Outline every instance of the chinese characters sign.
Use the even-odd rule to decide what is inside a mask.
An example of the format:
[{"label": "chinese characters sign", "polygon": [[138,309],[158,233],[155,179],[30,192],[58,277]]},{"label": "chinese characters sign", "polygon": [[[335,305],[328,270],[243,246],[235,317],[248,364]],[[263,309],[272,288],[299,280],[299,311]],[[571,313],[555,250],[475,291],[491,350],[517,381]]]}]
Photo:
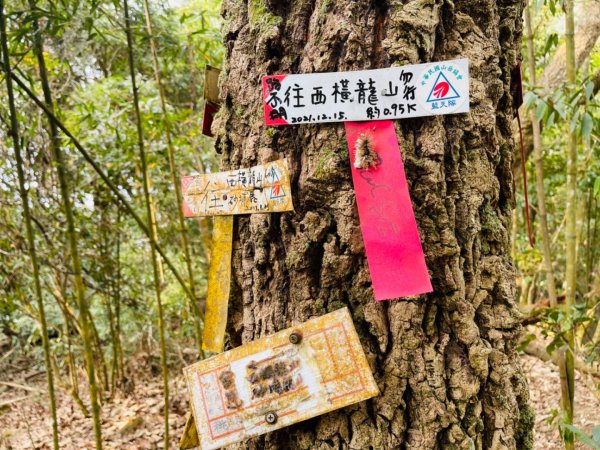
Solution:
[{"label": "chinese characters sign", "polygon": [[285,75],[272,75],[263,77],[263,98],[265,121],[266,125],[280,125],[306,123],[397,119],[413,117],[469,112],[469,76],[467,59],[456,60],[363,71]]},{"label": "chinese characters sign", "polygon": [[397,139],[392,121],[370,122],[345,122],[346,132],[351,161],[355,161],[357,148],[357,139],[369,139],[377,155],[374,167],[364,168],[351,167],[362,233],[375,296],[376,300],[383,300],[415,295],[431,292],[432,288],[419,236]]},{"label": "chinese characters sign", "polygon": [[[188,367],[184,370],[199,438],[201,450],[217,449],[249,437],[260,435],[372,397],[379,393],[347,309],[343,308],[267,337],[247,344]],[[291,339],[292,334],[300,339]]]},{"label": "chinese characters sign", "polygon": [[183,208],[185,217],[260,213],[289,211],[293,210],[288,166],[286,160],[282,159],[246,169],[241,169],[224,172],[203,174],[195,176],[182,177]]}]

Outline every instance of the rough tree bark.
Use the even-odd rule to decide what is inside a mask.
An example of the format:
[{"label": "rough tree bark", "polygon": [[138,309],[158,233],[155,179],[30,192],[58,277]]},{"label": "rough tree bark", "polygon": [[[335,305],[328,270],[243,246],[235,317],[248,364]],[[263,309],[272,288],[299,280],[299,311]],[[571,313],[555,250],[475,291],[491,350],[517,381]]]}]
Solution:
[{"label": "rough tree bark", "polygon": [[[236,222],[233,289],[228,327],[232,345],[238,345],[343,306],[349,307],[382,393],[379,397],[242,444],[238,448],[263,449],[413,449],[531,449],[533,414],[528,402],[528,390],[515,350],[520,333],[520,316],[515,300],[514,268],[509,256],[511,211],[514,205],[512,186],[512,115],[509,80],[520,53],[522,3],[517,0],[436,2],[432,0],[382,1],[293,0],[285,2],[269,0],[224,0],[223,8],[226,57],[221,78],[222,107],[214,126],[223,169],[249,166],[287,156],[291,165],[295,213],[242,216]],[[260,80],[264,74],[358,70],[457,58],[470,58],[472,110],[467,114],[396,121],[396,125],[415,212],[435,291],[428,296],[378,303],[374,301],[358,218],[343,124],[300,125],[267,130],[263,123]]]}]

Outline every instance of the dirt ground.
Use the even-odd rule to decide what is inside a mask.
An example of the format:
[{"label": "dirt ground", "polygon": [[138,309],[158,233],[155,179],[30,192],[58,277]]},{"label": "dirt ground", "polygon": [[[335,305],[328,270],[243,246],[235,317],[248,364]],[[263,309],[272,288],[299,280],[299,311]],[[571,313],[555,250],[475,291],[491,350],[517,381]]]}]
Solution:
[{"label": "dirt ground", "polygon": [[[9,376],[5,373],[0,376],[0,450],[33,449],[52,449],[51,425],[45,394],[45,379],[43,375],[34,369],[26,368]],[[158,377],[145,383],[139,382],[127,398],[120,394],[105,403],[102,410],[103,428],[106,449],[132,450],[137,449],[162,449],[162,382]],[[555,365],[524,354],[522,358],[523,367],[528,376],[531,394],[531,402],[536,412],[535,432],[536,436],[535,450],[562,449],[557,429],[547,421],[559,404],[559,376]],[[93,449],[93,431],[91,421],[86,419],[67,393],[59,389],[59,429],[62,449]],[[589,431],[594,424],[600,423],[600,399],[589,387],[590,383],[577,373],[576,380],[576,425]],[[171,384],[170,430],[171,444],[175,448],[184,426],[187,410],[187,394],[182,376],[173,376]],[[26,386],[28,390],[18,386],[4,384],[8,382]],[[578,444],[578,448],[588,448]]]}]

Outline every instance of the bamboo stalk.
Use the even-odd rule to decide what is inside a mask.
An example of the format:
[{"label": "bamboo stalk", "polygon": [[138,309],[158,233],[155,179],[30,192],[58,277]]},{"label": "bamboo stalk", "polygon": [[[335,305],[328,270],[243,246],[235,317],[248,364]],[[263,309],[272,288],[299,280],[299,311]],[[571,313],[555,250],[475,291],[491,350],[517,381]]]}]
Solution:
[{"label": "bamboo stalk", "polygon": [[[530,109],[529,115],[533,130],[533,141],[535,162],[536,182],[536,192],[538,199],[538,213],[542,237],[543,255],[543,261],[546,277],[549,298],[551,306],[556,306],[557,302],[557,297],[555,281],[552,266],[552,261],[550,235],[548,227],[546,203],[544,183],[543,156],[540,122],[537,121],[534,110]],[[531,85],[536,85],[536,78],[534,48],[530,9],[528,4],[525,10],[525,23],[527,43],[528,63],[529,79]]]},{"label": "bamboo stalk", "polygon": [[[114,295],[114,284],[113,279],[109,278],[106,284],[106,293],[102,295],[109,325],[112,353],[110,373],[110,388],[111,396],[114,396],[118,369],[118,339],[112,303]],[[112,266],[109,247],[110,241],[108,236],[109,228],[107,218],[110,211],[104,206],[102,213],[100,224],[102,236],[101,250],[102,254],[102,260],[104,261],[103,270],[106,273],[111,272]],[[97,194],[101,199],[103,194],[101,189],[97,189]],[[103,199],[101,204],[105,205]]]},{"label": "bamboo stalk", "polygon": [[34,283],[34,287],[40,321],[42,343],[44,354],[44,359],[47,377],[48,393],[52,422],[53,448],[59,450],[58,426],[53,372],[45,311],[41,286],[40,275],[29,203],[28,193],[25,184],[24,165],[21,153],[18,122],[13,90],[9,53],[7,41],[6,20],[4,13],[4,1],[0,0],[0,23],[1,43],[8,97],[10,120],[10,133],[12,137],[17,168],[19,191],[23,207],[23,216],[26,229],[28,253],[31,261]]},{"label": "bamboo stalk", "polygon": [[139,105],[138,91],[135,74],[135,66],[133,50],[133,38],[131,28],[131,23],[127,0],[123,0],[125,25],[127,40],[128,59],[133,95],[133,101],[138,139],[138,144],[142,168],[143,188],[146,208],[149,224],[149,236],[151,243],[150,247],[153,270],[154,284],[158,313],[158,322],[164,399],[164,449],[168,450],[169,446],[169,396],[168,373],[163,311],[161,297],[160,277],[155,248],[153,244],[157,241],[155,231],[153,224],[154,220],[150,191],[150,186],[141,116]]},{"label": "bamboo stalk", "polygon": [[[76,296],[79,312],[84,350],[84,357],[87,370],[96,449],[102,450],[102,439],[100,410],[94,363],[92,335],[91,330],[92,324],[88,316],[90,315],[87,302],[78,245],[78,235],[75,227],[71,201],[71,194],[57,126],[54,121],[49,119],[50,145],[56,165],[63,207],[67,224],[67,237],[71,256]],[[43,50],[43,41],[36,18],[32,21],[34,34],[33,39],[34,43],[33,49],[37,59],[41,83],[44,96],[44,101],[49,110],[53,112],[54,106],[50,88]],[[29,5],[35,9],[35,2],[31,0]]]},{"label": "bamboo stalk", "polygon": [[[575,301],[576,294],[577,262],[577,253],[576,249],[577,229],[576,217],[577,211],[577,152],[578,140],[576,131],[570,129],[573,110],[567,117],[566,123],[568,128],[567,147],[567,178],[566,189],[567,193],[565,238],[566,244],[566,292],[565,309],[568,314]],[[576,81],[575,47],[574,36],[574,0],[565,0],[563,4],[565,13],[565,34],[566,62],[568,89],[572,89]],[[566,420],[567,424],[573,424],[574,410],[574,348],[575,344],[574,331],[569,330],[566,338],[567,344],[565,352],[566,362],[566,372],[565,376],[567,385],[563,406],[566,412]],[[570,450],[574,449],[573,436],[571,432],[565,432],[565,449]]]},{"label": "bamboo stalk", "polygon": [[[171,178],[176,197],[178,217],[179,220],[181,244],[188,273],[189,283],[190,289],[195,298],[196,291],[195,287],[194,274],[191,259],[189,244],[187,236],[187,228],[183,211],[183,200],[180,181],[175,164],[171,130],[171,122],[166,105],[166,98],[162,81],[161,70],[156,46],[153,33],[151,14],[148,0],[143,0],[145,15],[146,26],[149,37],[153,66],[154,74],[158,90],[165,128],[165,134],[167,145],[167,152]],[[195,327],[197,343],[199,349],[202,355],[202,339],[201,316],[198,305],[197,299],[190,299],[190,305]]]},{"label": "bamboo stalk", "polygon": [[[118,375],[119,381],[119,385],[123,386],[125,377],[124,372],[124,359],[121,336],[121,283],[120,244],[121,246],[120,232],[117,232],[116,265],[117,263],[116,273],[116,277],[114,297],[115,301],[115,320],[118,348],[117,368],[120,368],[120,374]],[[120,205],[117,205],[117,226],[119,231],[121,224],[121,210]]]}]

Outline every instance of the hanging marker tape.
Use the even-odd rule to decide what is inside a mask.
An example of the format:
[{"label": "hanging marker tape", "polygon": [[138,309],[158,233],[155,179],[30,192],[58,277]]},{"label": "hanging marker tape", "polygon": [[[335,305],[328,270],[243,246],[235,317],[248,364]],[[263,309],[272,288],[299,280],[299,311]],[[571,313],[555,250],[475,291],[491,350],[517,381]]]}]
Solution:
[{"label": "hanging marker tape", "polygon": [[427,293],[433,290],[427,269],[409,193],[403,165],[393,122],[389,121],[353,122],[345,122],[348,146],[350,154],[351,168],[364,243],[375,296],[378,301]]},{"label": "hanging marker tape", "polygon": [[207,298],[203,340],[202,346],[204,350],[218,353],[223,352],[224,338],[227,320],[229,295],[230,291],[233,230],[233,216],[214,216],[213,221],[211,255],[208,276]]}]

